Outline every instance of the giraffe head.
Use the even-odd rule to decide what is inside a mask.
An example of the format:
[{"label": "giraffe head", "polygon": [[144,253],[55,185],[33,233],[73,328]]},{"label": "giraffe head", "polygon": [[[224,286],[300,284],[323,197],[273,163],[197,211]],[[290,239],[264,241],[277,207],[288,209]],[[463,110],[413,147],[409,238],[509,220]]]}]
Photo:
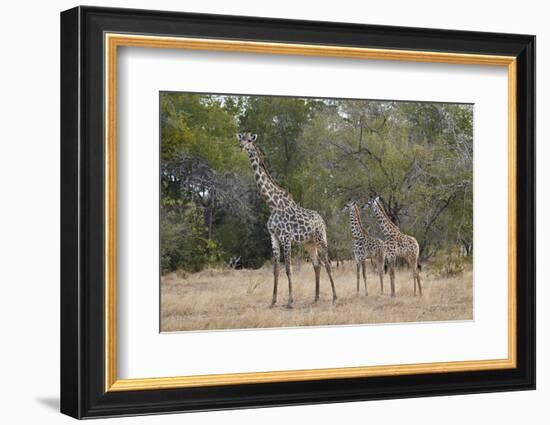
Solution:
[{"label": "giraffe head", "polygon": [[357,202],[353,199],[349,199],[345,204],[341,211],[344,212],[348,212],[353,210],[353,209],[357,204]]},{"label": "giraffe head", "polygon": [[363,210],[367,210],[370,209],[374,207],[375,203],[378,203],[380,198],[379,196],[375,196],[368,199],[368,200],[362,207]]},{"label": "giraffe head", "polygon": [[238,133],[237,136],[241,150],[241,151],[246,149],[247,150],[252,147],[257,138],[257,134],[252,134],[249,132],[246,132],[242,133]]}]

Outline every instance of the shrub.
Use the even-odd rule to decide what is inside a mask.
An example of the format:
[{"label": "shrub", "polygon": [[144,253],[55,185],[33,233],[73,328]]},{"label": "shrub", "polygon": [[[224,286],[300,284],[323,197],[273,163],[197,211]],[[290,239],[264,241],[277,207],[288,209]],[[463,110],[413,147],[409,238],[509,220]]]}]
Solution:
[{"label": "shrub", "polygon": [[161,213],[160,228],[160,245],[161,257],[160,262],[162,274],[180,269],[192,272],[200,271],[206,266],[220,263],[222,252],[219,245],[213,240],[207,238],[203,214],[193,202],[173,207],[164,207]]},{"label": "shrub", "polygon": [[434,275],[442,277],[447,277],[463,273],[467,265],[471,263],[471,256],[463,256],[458,246],[453,246],[448,252],[439,255],[431,261],[430,266],[431,271]]}]

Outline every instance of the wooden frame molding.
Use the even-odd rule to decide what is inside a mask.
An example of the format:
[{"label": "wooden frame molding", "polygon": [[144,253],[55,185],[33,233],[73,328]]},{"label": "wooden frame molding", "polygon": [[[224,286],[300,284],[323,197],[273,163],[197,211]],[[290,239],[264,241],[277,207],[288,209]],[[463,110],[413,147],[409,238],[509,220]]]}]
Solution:
[{"label": "wooden frame molding", "polygon": [[[517,64],[515,56],[507,56],[364,48],[323,45],[264,42],[121,34],[107,32],[104,36],[105,65],[105,126],[104,130],[105,166],[105,277],[105,359],[105,391],[109,392],[245,384],[385,376],[508,369],[516,368],[517,362],[517,203],[517,137],[516,118]],[[123,46],[241,52],[270,54],[341,57],[362,60],[388,60],[498,66],[507,68],[508,76],[508,293],[508,357],[504,359],[356,367],[203,375],[160,378],[118,379],[116,370],[117,354],[116,293],[116,207],[116,154],[117,49]]]}]

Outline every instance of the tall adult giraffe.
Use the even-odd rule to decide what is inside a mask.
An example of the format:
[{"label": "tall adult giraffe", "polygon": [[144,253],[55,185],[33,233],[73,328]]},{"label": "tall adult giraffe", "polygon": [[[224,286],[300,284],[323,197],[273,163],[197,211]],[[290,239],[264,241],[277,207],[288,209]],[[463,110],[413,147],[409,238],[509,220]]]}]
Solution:
[{"label": "tall adult giraffe", "polygon": [[271,238],[274,273],[274,281],[273,294],[271,306],[275,305],[277,301],[280,249],[283,249],[285,268],[288,280],[289,292],[287,307],[292,308],[293,301],[292,288],[291,249],[293,243],[302,244],[307,250],[313,264],[315,275],[315,302],[319,300],[320,270],[321,262],[325,266],[331,285],[334,303],[337,298],[329,260],[326,235],[326,226],[322,217],[315,211],[303,208],[296,203],[287,191],[277,185],[269,173],[259,151],[254,144],[257,139],[257,135],[248,132],[237,135],[241,149],[247,152],[259,191],[271,211],[267,226]]},{"label": "tall adult giraffe", "polygon": [[349,213],[350,226],[353,239],[353,252],[357,268],[357,294],[359,294],[360,280],[360,269],[362,269],[365,291],[365,295],[368,295],[366,272],[366,260],[370,258],[375,261],[380,281],[380,291],[383,295],[383,281],[385,254],[384,249],[384,241],[369,235],[368,231],[363,225],[361,219],[361,212],[355,200],[349,200],[342,209]]},{"label": "tall adult giraffe", "polygon": [[422,297],[421,279],[420,281],[419,246],[417,240],[413,237],[402,233],[396,225],[391,220],[388,216],[378,196],[375,198],[371,198],[368,202],[363,205],[363,209],[371,208],[381,228],[385,238],[384,242],[385,254],[389,269],[391,285],[391,297],[395,296],[395,273],[396,259],[399,257],[405,259],[408,263],[412,271],[414,294],[416,297],[416,287],[418,284],[419,294]]}]

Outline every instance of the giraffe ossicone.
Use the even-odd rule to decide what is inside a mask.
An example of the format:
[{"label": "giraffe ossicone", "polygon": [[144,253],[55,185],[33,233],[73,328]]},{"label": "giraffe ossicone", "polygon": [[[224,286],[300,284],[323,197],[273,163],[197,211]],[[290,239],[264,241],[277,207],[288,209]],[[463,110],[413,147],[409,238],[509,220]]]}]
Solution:
[{"label": "giraffe ossicone", "polygon": [[306,248],[313,264],[315,275],[315,295],[314,302],[318,302],[320,285],[320,268],[323,263],[331,284],[333,299],[334,303],[337,297],[328,254],[325,222],[318,212],[301,207],[292,198],[289,192],[279,186],[271,176],[259,150],[254,143],[257,139],[257,135],[246,132],[237,134],[241,150],[247,152],[256,183],[261,196],[271,211],[267,226],[271,238],[274,282],[271,306],[275,306],[277,299],[280,252],[283,251],[286,272],[288,281],[289,293],[287,307],[293,308],[291,252],[293,242],[301,244]]}]

